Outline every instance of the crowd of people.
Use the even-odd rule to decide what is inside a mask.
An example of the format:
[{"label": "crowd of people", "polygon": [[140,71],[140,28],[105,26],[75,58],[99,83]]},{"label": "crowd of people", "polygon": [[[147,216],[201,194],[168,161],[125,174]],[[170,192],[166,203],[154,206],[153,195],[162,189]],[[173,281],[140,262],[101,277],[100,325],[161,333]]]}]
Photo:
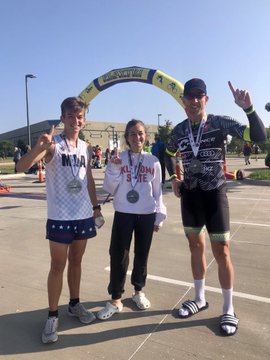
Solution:
[{"label": "crowd of people", "polygon": [[[68,267],[67,276],[70,299],[67,308],[67,314],[78,319],[81,323],[88,324],[97,319],[106,320],[123,310],[122,297],[125,291],[126,276],[132,239],[134,236],[134,256],[131,280],[134,291],[131,298],[139,310],[148,310],[151,306],[151,301],[144,291],[146,285],[148,260],[154,233],[160,230],[167,216],[167,210],[163,200],[162,185],[165,181],[165,164],[169,174],[175,196],[180,200],[180,204],[183,226],[190,250],[191,268],[194,281],[195,298],[183,302],[178,312],[180,318],[190,317],[210,307],[205,295],[206,261],[205,252],[207,231],[213,254],[218,266],[218,277],[222,291],[223,303],[220,321],[220,333],[225,336],[232,336],[238,331],[239,319],[236,315],[233,303],[234,270],[230,254],[230,228],[229,209],[226,191],[226,179],[223,171],[224,151],[224,141],[228,134],[255,143],[266,140],[266,130],[254,108],[248,91],[235,89],[229,81],[229,86],[235,102],[246,114],[250,126],[243,125],[231,117],[207,114],[206,107],[209,99],[206,86],[203,80],[195,78],[186,82],[182,99],[187,118],[175,126],[166,145],[156,135],[155,142],[150,149],[145,125],[141,120],[133,119],[127,123],[124,136],[128,148],[120,153],[117,148],[105,151],[105,161],[106,167],[103,188],[113,195],[114,213],[109,250],[110,262],[110,274],[108,288],[110,299],[102,309],[96,314],[86,309],[80,301],[80,285],[82,269],[82,260],[88,239],[95,237],[105,221],[98,203],[95,183],[92,171],[94,161],[101,161],[102,151],[98,144],[93,148],[79,137],[79,133],[85,125],[85,116],[88,106],[80,97],[71,97],[64,100],[61,105],[61,120],[64,125],[64,131],[59,135],[55,135],[53,126],[48,134],[41,135],[33,148],[18,160],[15,171],[24,172],[43,158],[46,164],[47,213],[46,234],[50,250],[50,267],[47,284],[48,294],[48,314],[42,334],[42,343],[52,343],[58,340],[57,330],[59,322],[58,306],[62,288],[64,271],[67,263]],[[180,151],[183,160],[184,176],[182,182],[177,178],[174,157]]]}]

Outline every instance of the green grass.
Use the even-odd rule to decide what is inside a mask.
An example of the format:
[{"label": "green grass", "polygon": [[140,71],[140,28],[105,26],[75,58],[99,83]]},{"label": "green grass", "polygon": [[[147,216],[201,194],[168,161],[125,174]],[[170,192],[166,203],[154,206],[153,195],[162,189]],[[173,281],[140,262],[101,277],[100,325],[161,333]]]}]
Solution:
[{"label": "green grass", "polygon": [[[244,158],[243,154],[241,153],[242,154],[232,153],[226,153],[226,158]],[[265,153],[260,153],[262,154],[258,154],[258,159],[265,159],[265,158],[267,154]],[[254,154],[252,154],[253,159],[254,158]]]},{"label": "green grass", "polygon": [[251,173],[249,177],[252,179],[257,180],[270,180],[270,170],[269,168],[265,168],[265,169],[258,170]]},{"label": "green grass", "polygon": [[14,164],[10,165],[1,165],[1,162],[0,165],[0,177],[2,173],[2,175],[9,174],[13,174],[14,172],[14,166],[15,168]]},{"label": "green grass", "polygon": [[4,159],[2,158],[0,158],[0,164],[4,162],[13,162],[13,157],[8,157]]},{"label": "green grass", "polygon": [[[1,175],[12,174],[14,173],[15,163],[13,161],[13,157],[8,157],[4,159],[1,158],[0,161],[0,177]],[[3,164],[4,163],[6,164]]]}]

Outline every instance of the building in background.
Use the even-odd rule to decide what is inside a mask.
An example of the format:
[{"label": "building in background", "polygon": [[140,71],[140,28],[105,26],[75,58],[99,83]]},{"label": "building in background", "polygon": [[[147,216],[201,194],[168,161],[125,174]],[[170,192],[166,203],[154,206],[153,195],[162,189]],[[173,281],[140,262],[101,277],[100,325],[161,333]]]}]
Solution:
[{"label": "building in background", "polygon": [[[104,153],[106,148],[112,149],[117,147],[121,150],[126,149],[126,143],[124,138],[124,134],[126,123],[92,122],[87,121],[85,128],[82,131],[84,136],[84,140],[88,142],[93,146],[99,145]],[[60,120],[47,120],[31,125],[30,130],[31,144],[34,146],[39,136],[45,132],[48,132],[53,125],[55,128],[55,134],[61,133],[63,129],[63,126]],[[9,141],[17,147],[18,141],[27,144],[27,126],[0,134],[0,141]],[[154,137],[157,130],[157,125],[146,125],[149,137],[150,144],[154,143]]]}]

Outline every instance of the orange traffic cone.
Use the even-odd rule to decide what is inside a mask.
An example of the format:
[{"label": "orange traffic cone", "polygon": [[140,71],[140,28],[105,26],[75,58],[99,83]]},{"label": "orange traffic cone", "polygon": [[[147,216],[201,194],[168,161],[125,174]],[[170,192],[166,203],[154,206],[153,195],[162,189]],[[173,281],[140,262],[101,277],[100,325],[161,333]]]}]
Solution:
[{"label": "orange traffic cone", "polygon": [[42,163],[40,160],[38,163],[38,168],[39,182],[40,183],[44,182],[44,179],[42,171]]}]

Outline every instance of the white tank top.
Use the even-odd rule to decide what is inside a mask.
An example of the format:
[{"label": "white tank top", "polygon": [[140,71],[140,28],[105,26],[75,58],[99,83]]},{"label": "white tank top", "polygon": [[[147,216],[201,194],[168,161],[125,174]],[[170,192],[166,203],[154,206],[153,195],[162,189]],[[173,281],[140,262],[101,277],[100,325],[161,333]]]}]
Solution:
[{"label": "white tank top", "polygon": [[[55,148],[55,152],[53,157],[50,162],[46,166],[46,179],[47,201],[47,209],[48,219],[57,220],[76,220],[85,219],[93,216],[92,206],[87,186],[87,169],[89,162],[89,155],[87,147],[88,145],[82,140],[78,139],[77,148],[75,149],[67,145],[63,135],[54,136]],[[77,193],[72,193],[68,192],[68,185],[76,176],[81,180],[82,187],[81,191]],[[72,167],[73,158],[75,158],[76,166]]]}]

